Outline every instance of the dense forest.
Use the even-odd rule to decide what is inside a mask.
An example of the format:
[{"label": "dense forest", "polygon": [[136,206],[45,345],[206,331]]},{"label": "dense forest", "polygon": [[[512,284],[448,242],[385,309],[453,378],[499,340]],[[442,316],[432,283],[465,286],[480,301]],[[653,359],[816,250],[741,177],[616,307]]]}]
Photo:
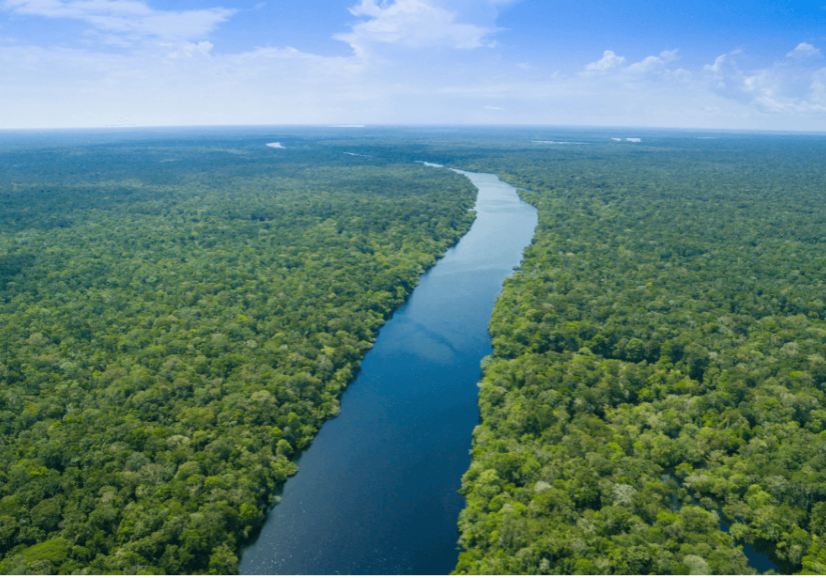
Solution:
[{"label": "dense forest", "polygon": [[539,209],[540,225],[518,273],[506,281],[490,324],[495,354],[485,361],[480,396],[482,423],[474,432],[473,462],[462,483],[469,504],[460,519],[462,551],[456,573],[754,574],[742,547],[768,553],[780,572],[826,573],[826,169],[821,161],[826,150],[823,138],[729,135],[717,140],[655,135],[638,144],[591,140],[588,146],[500,147],[454,158],[465,169],[490,172],[523,189],[521,195]]},{"label": "dense forest", "polygon": [[45,146],[48,136],[30,135],[24,145],[0,147],[0,456],[0,573],[236,573],[240,546],[257,531],[282,482],[297,469],[291,458],[308,445],[322,423],[338,412],[338,400],[384,321],[407,297],[422,272],[470,227],[475,190],[464,178],[448,171],[343,154],[296,140],[279,149],[265,148],[266,139],[221,140],[213,135],[177,139],[152,136],[87,144],[81,135],[58,146]]},{"label": "dense forest", "polygon": [[[490,323],[494,354],[484,360],[472,461],[461,486],[468,503],[461,516],[458,574],[756,573],[753,552],[768,554],[778,572],[826,573],[826,173],[823,137],[719,134],[714,139],[650,130],[640,142],[618,141],[605,131],[376,129],[371,135],[221,139],[207,131],[192,137],[98,138],[96,145],[65,134],[51,147],[37,134],[0,143],[0,509],[0,573],[234,573],[241,545],[254,536],[278,490],[324,420],[338,413],[338,399],[386,318],[406,299],[423,271],[470,226],[475,191],[462,176],[413,163],[422,160],[499,175],[539,209],[539,228],[519,270],[506,282]],[[279,139],[286,149],[269,149],[263,144]]]}]

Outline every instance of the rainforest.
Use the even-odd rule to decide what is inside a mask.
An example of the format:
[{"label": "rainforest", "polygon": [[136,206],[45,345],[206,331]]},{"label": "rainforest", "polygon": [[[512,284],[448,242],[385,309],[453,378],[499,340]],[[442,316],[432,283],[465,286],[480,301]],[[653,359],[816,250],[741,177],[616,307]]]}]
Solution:
[{"label": "rainforest", "polygon": [[518,269],[506,280],[489,324],[493,353],[480,361],[479,420],[460,492],[468,500],[457,521],[457,574],[681,574],[826,573],[826,189],[826,137],[802,135],[530,128],[282,129],[262,128],[0,133],[0,572],[7,574],[97,573],[237,573],[243,546],[252,542],[323,423],[339,414],[339,401],[384,324],[409,297],[421,276],[471,228],[476,190],[466,177],[419,161],[498,176],[538,210],[539,225]]},{"label": "rainforest", "polygon": [[459,174],[439,174],[422,166],[364,159],[355,164],[339,151],[276,150],[259,143],[212,140],[203,145],[184,134],[179,141],[152,139],[121,143],[3,150],[0,228],[0,543],[3,573],[236,573],[239,545],[261,522],[278,484],[296,471],[290,455],[305,448],[323,422],[338,412],[338,399],[383,322],[406,297],[418,278],[471,225],[474,190]]}]

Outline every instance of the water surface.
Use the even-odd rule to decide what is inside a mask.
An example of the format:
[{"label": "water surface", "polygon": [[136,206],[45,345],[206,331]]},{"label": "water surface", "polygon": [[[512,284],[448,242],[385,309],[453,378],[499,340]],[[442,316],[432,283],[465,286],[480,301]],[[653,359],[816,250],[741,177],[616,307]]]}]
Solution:
[{"label": "water surface", "polygon": [[410,298],[381,329],[375,344],[362,361],[360,373],[342,396],[340,415],[325,424],[299,462],[300,472],[285,483],[281,503],[274,507],[258,539],[242,556],[241,574],[448,574],[457,564],[458,516],[465,499],[457,493],[462,475],[470,465],[471,432],[478,422],[477,385],[481,359],[492,352],[487,326],[503,281],[520,262],[523,249],[530,243],[537,220],[536,209],[519,199],[514,188],[492,175],[456,171],[467,176],[479,190],[476,206],[477,217],[468,233],[422,279]]}]

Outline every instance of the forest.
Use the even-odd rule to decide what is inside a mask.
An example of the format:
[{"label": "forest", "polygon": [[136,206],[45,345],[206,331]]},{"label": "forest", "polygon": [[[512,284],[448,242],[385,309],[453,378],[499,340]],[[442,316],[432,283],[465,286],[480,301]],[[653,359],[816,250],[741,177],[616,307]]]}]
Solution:
[{"label": "forest", "polygon": [[[459,520],[459,574],[755,574],[755,552],[770,557],[773,572],[826,574],[826,166],[826,140],[818,136],[648,131],[635,143],[603,129],[470,129],[378,129],[357,138],[325,134],[221,137],[207,131],[187,138],[148,134],[125,140],[62,136],[58,147],[33,136],[12,147],[0,137],[0,503],[0,573],[235,573],[241,546],[253,538],[299,455],[325,420],[337,414],[339,399],[381,326],[411,292],[421,274],[470,227],[475,189],[455,173],[414,164],[422,160],[499,176],[539,210],[539,227],[519,269],[505,283],[489,324],[494,354],[481,362],[480,421],[461,491],[468,503]],[[283,150],[263,146],[280,140]]]},{"label": "forest", "polygon": [[826,573],[826,209],[826,169],[820,160],[826,151],[823,138],[731,135],[715,140],[654,134],[639,144],[593,143],[585,147],[503,148],[455,159],[467,169],[489,172],[522,189],[523,198],[538,207],[540,223],[519,271],[506,281],[490,324],[495,354],[485,360],[480,392],[481,423],[474,432],[473,462],[462,482],[468,504],[460,519],[462,550],[456,574],[755,574],[743,549],[767,553],[779,573]]},{"label": "forest", "polygon": [[173,138],[150,134],[135,139],[86,142],[83,133],[51,147],[34,137],[22,145],[0,147],[0,417],[0,574],[95,573],[237,573],[240,547],[256,533],[282,482],[297,470],[294,461],[326,419],[337,414],[339,398],[384,321],[404,301],[422,274],[471,224],[475,190],[462,176],[413,164],[351,157],[294,140],[284,149],[267,148],[260,137],[222,139],[214,135]]}]

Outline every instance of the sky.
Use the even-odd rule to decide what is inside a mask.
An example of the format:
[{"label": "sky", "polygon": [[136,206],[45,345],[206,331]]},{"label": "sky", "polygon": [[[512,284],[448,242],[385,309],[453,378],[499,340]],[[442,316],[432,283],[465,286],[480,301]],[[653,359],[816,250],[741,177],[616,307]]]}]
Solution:
[{"label": "sky", "polygon": [[826,0],[813,1],[491,0],[0,0],[0,129],[135,126],[246,125],[562,125],[806,131],[826,131]]}]

